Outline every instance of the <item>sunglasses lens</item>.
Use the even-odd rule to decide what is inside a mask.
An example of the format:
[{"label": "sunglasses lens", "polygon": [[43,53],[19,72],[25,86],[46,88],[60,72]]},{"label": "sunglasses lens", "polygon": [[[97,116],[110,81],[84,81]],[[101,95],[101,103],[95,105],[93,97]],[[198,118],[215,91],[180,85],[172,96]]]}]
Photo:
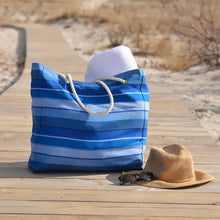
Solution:
[{"label": "sunglasses lens", "polygon": [[137,178],[136,174],[127,174],[123,175],[119,177],[119,181],[120,181],[122,185],[134,183],[137,179]]},{"label": "sunglasses lens", "polygon": [[120,182],[121,185],[126,185],[131,184],[137,181],[138,180],[150,181],[154,179],[155,179],[153,173],[149,172],[144,172],[144,171],[138,174],[128,174],[122,175],[118,178]]}]

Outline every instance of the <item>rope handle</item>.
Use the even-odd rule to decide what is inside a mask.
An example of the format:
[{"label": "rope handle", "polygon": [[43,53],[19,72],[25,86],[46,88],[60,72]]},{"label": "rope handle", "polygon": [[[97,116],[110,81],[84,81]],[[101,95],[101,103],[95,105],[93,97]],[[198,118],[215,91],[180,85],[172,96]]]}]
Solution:
[{"label": "rope handle", "polygon": [[109,96],[110,100],[110,104],[107,110],[101,113],[97,113],[89,110],[81,101],[75,89],[75,87],[73,83],[72,78],[70,74],[65,75],[61,73],[60,75],[64,78],[65,82],[70,84],[71,89],[78,103],[84,111],[95,116],[103,116],[107,114],[112,110],[114,103],[114,99],[112,94],[109,88],[103,81],[104,80],[111,80],[121,82],[123,84],[125,84],[127,81],[120,78],[114,77],[107,77],[98,79],[93,81],[93,83],[97,83],[103,86],[103,87],[106,91]]}]

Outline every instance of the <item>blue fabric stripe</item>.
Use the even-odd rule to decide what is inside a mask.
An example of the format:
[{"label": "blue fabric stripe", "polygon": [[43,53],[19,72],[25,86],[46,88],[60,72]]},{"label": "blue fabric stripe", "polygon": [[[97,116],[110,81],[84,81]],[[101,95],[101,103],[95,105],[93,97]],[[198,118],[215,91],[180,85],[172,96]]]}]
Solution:
[{"label": "blue fabric stripe", "polygon": [[60,156],[77,158],[92,159],[114,158],[116,157],[123,156],[121,155],[126,156],[143,153],[142,145],[129,147],[118,148],[106,149],[88,150],[71,148],[61,147],[56,146],[56,147],[48,145],[44,145],[32,143],[31,145],[32,149],[33,152],[47,154],[47,155]]},{"label": "blue fabric stripe", "polygon": [[[36,89],[34,88],[51,89],[63,89],[69,91],[71,91],[69,85],[55,82],[51,82],[40,80],[32,80],[31,87],[31,88]],[[135,92],[140,92],[140,85],[138,84],[136,85],[129,85],[121,87],[122,86],[118,86],[111,88],[112,95],[120,93]],[[105,88],[100,87],[99,88],[97,84],[97,89],[93,88],[89,90],[84,89],[81,87],[77,87],[76,89],[77,93],[79,96],[84,95],[107,95],[105,90],[103,89]],[[149,92],[146,84],[144,84],[143,83],[142,88],[145,93]]]},{"label": "blue fabric stripe", "polygon": [[37,155],[41,156],[40,155],[44,156],[53,157],[65,159],[75,159],[81,161],[79,160],[96,161],[105,161],[113,159],[120,159],[125,157],[138,156],[142,154],[140,152],[136,154],[125,155],[121,156],[110,157],[100,158],[87,158],[73,157],[69,155],[64,156],[60,155],[55,155],[51,154],[43,153],[36,152],[32,150],[32,153],[36,155]]},{"label": "blue fabric stripe", "polygon": [[[68,108],[68,109],[56,107],[45,107],[33,106],[32,104],[32,109],[47,109],[52,111],[55,110],[69,111],[82,113],[87,114],[84,110],[80,111],[78,111],[71,109]],[[149,112],[149,110],[125,110],[121,111],[113,112],[112,111],[107,114],[111,114],[124,113],[136,112],[137,114],[142,112],[143,113]]]},{"label": "blue fabric stripe", "polygon": [[33,122],[34,126],[38,126],[38,127],[42,126],[51,127],[62,128],[66,128],[75,130],[94,131],[98,132],[101,131],[123,130],[126,129],[143,129],[144,120],[138,119],[133,119],[121,121],[117,120],[118,121],[112,121],[94,122],[86,121],[88,122],[77,120],[71,119],[43,117],[37,117],[33,116]]},{"label": "blue fabric stripe", "polygon": [[[88,115],[88,113],[84,112],[80,112],[80,119],[81,121],[85,121],[87,120],[92,122],[92,121],[96,122],[101,121],[99,122],[106,121],[114,121],[121,120],[119,121],[133,119],[133,118],[138,119],[143,119],[144,117],[148,117],[148,111],[144,112],[131,111],[131,112],[121,112],[116,112],[113,114],[108,114],[102,117],[92,116],[94,115]],[[75,111],[68,110],[58,109],[42,108],[37,107],[32,107],[32,113],[34,117],[39,117],[41,116],[46,117],[65,118],[69,118],[73,120],[78,120],[79,118],[78,113],[77,115]]]},{"label": "blue fabric stripe", "polygon": [[32,134],[31,142],[33,143],[45,145],[58,146],[73,148],[93,150],[97,149],[101,149],[116,148],[123,147],[136,146],[142,144],[141,140],[143,140],[140,138],[135,138],[131,139],[131,138],[120,140],[116,140],[101,142],[86,141],[72,140],[66,139],[62,139],[58,137],[51,137],[37,136],[34,134]]},{"label": "blue fabric stripe", "polygon": [[136,170],[140,170],[144,169],[142,167],[143,164],[141,160],[139,159],[138,159],[134,161],[132,157],[128,162],[130,162],[130,163],[114,166],[116,165],[97,167],[96,166],[90,167],[92,166],[88,167],[84,166],[85,167],[79,166],[75,166],[74,164],[68,165],[60,165],[49,163],[43,163],[34,161],[30,159],[29,160],[28,164],[30,169],[34,172],[39,173],[37,172],[54,171],[74,171],[83,172],[85,171],[90,172],[94,172],[107,171],[105,172],[113,171],[117,171]]},{"label": "blue fabric stripe", "polygon": [[[55,91],[49,90],[31,90],[31,93],[32,97],[40,97],[56,99],[64,99],[68,100],[75,99],[74,95],[68,92],[63,91],[59,91],[53,90]],[[140,93],[138,94],[131,94],[115,95],[114,98],[114,102],[126,102],[143,101],[143,96],[145,101],[149,101],[149,94],[145,94],[143,95]],[[111,102],[108,96],[100,96],[98,97],[80,97],[80,100],[85,104],[89,103],[92,104],[103,104]]]},{"label": "blue fabric stripe", "polygon": [[[55,82],[60,82],[62,85],[65,81],[62,77],[55,73],[53,71],[46,67],[44,67],[40,70],[36,69],[32,69],[32,79],[35,80],[45,80]],[[142,77],[145,78],[144,74],[142,69],[134,69],[136,70],[127,71],[127,72],[116,75],[114,76],[120,78],[127,80],[126,85],[130,85],[139,84],[140,86],[142,79]],[[87,87],[87,89],[94,88],[96,88],[96,86],[100,87],[101,86],[96,83],[87,83],[73,80],[74,84],[77,88],[78,86],[83,87]],[[107,85],[112,85],[116,86],[121,85],[119,84],[121,83],[112,81],[106,80],[105,81]]]},{"label": "blue fabric stripe", "polygon": [[[32,98],[32,105],[36,107],[44,107],[55,108],[57,107],[65,109],[70,109],[78,111],[82,111],[82,109],[80,105],[76,102],[72,100],[51,99],[47,98]],[[138,101],[136,102],[129,102],[131,103],[121,102],[115,103],[111,111],[112,112],[116,112],[123,111],[126,109],[127,111],[136,110],[148,110],[149,108],[149,103],[147,102]],[[107,110],[109,106],[109,102],[108,104],[98,104],[100,105],[92,104],[86,104],[86,107],[92,111],[98,112],[102,112]]]},{"label": "blue fabric stripe", "polygon": [[90,140],[100,140],[113,139],[123,137],[127,138],[132,137],[141,137],[142,135],[142,129],[131,129],[123,130],[103,131],[98,132],[88,131],[82,131],[74,130],[74,133],[72,129],[61,128],[51,127],[42,126],[40,127],[33,126],[33,133],[45,135],[58,136],[60,136],[70,138]]},{"label": "blue fabric stripe", "polygon": [[120,170],[125,169],[123,170],[132,169],[141,169],[143,164],[142,159],[142,155],[136,155],[123,157],[104,160],[88,160],[68,158],[51,156],[46,155],[38,154],[32,152],[30,157],[29,164],[30,167],[33,171],[38,172],[48,170],[74,170],[97,171],[112,170],[112,171],[116,170]]}]

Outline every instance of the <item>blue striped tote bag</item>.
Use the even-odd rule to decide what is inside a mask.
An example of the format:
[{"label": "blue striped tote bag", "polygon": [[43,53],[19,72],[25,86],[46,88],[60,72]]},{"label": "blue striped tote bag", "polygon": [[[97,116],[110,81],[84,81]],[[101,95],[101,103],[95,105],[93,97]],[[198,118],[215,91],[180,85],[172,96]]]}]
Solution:
[{"label": "blue striped tote bag", "polygon": [[142,169],[144,157],[143,156],[145,150],[148,120],[149,102],[149,93],[144,73],[142,69],[137,69],[118,74],[114,77],[101,79],[91,83],[80,82],[72,80],[70,75],[65,76],[54,72],[42,64],[37,63],[33,63],[31,74],[32,78],[31,83],[32,110],[33,124],[31,142],[31,154],[28,162],[30,169],[34,172],[67,170],[78,171],[116,171],[136,169]]}]

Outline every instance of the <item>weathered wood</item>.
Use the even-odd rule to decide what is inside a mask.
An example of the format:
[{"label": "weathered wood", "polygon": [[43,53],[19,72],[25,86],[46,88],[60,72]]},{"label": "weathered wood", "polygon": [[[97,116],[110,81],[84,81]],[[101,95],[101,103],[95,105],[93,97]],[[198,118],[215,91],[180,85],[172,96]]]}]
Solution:
[{"label": "weathered wood", "polygon": [[102,215],[113,216],[117,215],[122,216],[141,216],[145,215],[150,216],[165,217],[205,217],[207,218],[212,217],[216,218],[219,217],[219,205],[207,205],[175,204],[154,204],[132,203],[123,202],[119,203],[105,202],[71,202],[67,201],[63,202],[57,201],[24,201],[20,200],[16,201],[12,200],[10,201],[0,201],[0,213],[4,213],[6,214],[10,213],[33,214],[39,214],[39,212],[42,214],[61,214],[90,215]]},{"label": "weathered wood", "polygon": [[[55,220],[53,219],[60,220],[64,220],[62,219],[69,220],[75,219],[84,220],[99,220],[101,219],[110,220],[114,219],[121,220],[162,220],[188,220],[207,220],[206,216],[205,218],[201,217],[186,218],[184,217],[170,217],[172,216],[166,217],[153,217],[147,216],[146,218],[146,215],[141,217],[142,216],[122,216],[110,215],[112,216],[104,215],[88,215],[90,216],[82,215],[66,215],[68,214],[62,215],[57,214],[55,215],[43,215],[39,214],[35,215],[27,214],[15,214],[17,215],[9,214],[4,214],[0,215],[0,220],[15,220],[13,219],[20,220],[24,220],[28,219],[37,220],[41,219],[46,220]],[[208,219],[211,220],[216,220],[220,219],[218,217],[216,218],[209,217]]]},{"label": "weathered wood", "polygon": [[0,219],[110,219],[169,219],[173,220],[192,219],[220,219],[220,146],[215,143],[204,130],[183,101],[166,86],[149,82],[151,97],[149,120],[149,129],[147,141],[147,150],[145,154],[146,161],[150,147],[161,147],[167,144],[178,143],[184,145],[193,155],[195,167],[215,175],[215,181],[198,187],[192,187],[176,190],[168,190],[143,187],[138,185],[120,186],[118,180],[119,172],[110,173],[66,172],[51,172],[35,174],[28,169],[27,163],[30,152],[30,141],[32,120],[31,115],[30,80],[30,70],[32,62],[39,62],[58,72],[70,72],[75,80],[83,80],[87,63],[77,55],[73,53],[56,28],[42,25],[32,24],[25,25],[27,38],[27,54],[25,68],[23,73],[19,80],[0,97]]},{"label": "weathered wood", "polygon": [[132,191],[128,193],[129,192],[123,191],[118,191],[116,197],[113,191],[106,191],[100,190],[98,194],[93,190],[76,190],[68,189],[70,190],[48,189],[31,189],[9,188],[2,188],[0,192],[0,200],[4,201],[7,200],[17,200],[40,201],[64,201],[99,202],[119,202],[151,204],[157,203],[158,204],[185,204],[216,205],[220,206],[220,193],[193,193],[185,192],[171,191],[167,199],[167,192],[158,192],[142,191],[136,192]]},{"label": "weathered wood", "polygon": [[[129,194],[129,191],[165,191],[170,192],[171,190],[160,189],[143,187],[135,184],[128,186],[120,186],[116,174],[110,174],[106,175],[106,178],[96,176],[97,174],[90,174],[91,175],[85,174],[86,175],[76,173],[76,175],[72,174],[73,178],[68,174],[66,174],[70,178],[65,178],[65,174],[60,174],[60,176],[57,172],[54,176],[51,174],[46,177],[37,177],[21,178],[23,177],[17,178],[2,178],[2,181],[0,183],[0,187],[5,188],[10,188],[33,189],[61,189],[72,190],[70,189],[79,190],[87,189],[92,190],[97,190],[97,194],[99,190],[122,191],[127,191]],[[219,192],[218,186],[220,182],[219,180],[216,180],[212,183],[207,183],[206,185],[202,185],[198,187],[193,187],[185,189],[180,189],[176,191],[191,192]],[[117,192],[115,192],[115,196],[117,196]],[[169,197],[169,194],[166,195]]]}]

